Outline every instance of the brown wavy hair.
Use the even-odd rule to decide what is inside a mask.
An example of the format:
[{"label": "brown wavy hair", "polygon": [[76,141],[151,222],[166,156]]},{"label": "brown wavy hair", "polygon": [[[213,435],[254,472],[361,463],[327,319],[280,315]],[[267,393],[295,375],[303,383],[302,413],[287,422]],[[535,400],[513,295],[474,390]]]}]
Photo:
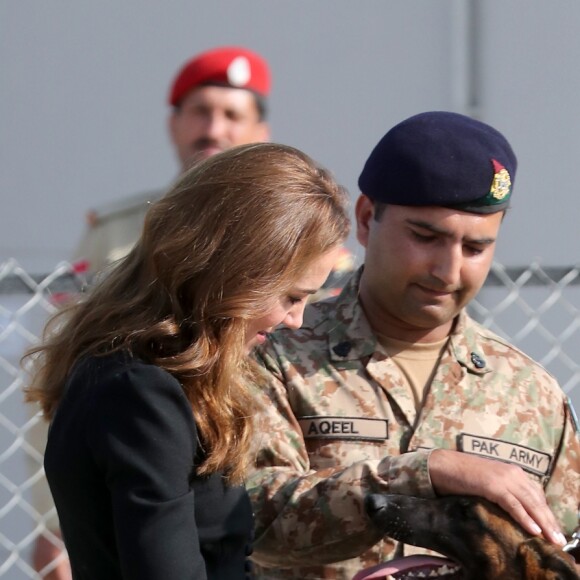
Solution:
[{"label": "brown wavy hair", "polygon": [[141,237],[129,255],[114,266],[90,292],[55,315],[46,326],[43,343],[25,354],[34,361],[31,384],[25,389],[27,400],[39,402],[47,419],[54,415],[71,369],[81,357],[125,350],[166,370],[180,381],[191,404],[206,456],[197,473],[226,472],[233,482],[241,481],[247,464],[256,402],[248,385],[258,375],[245,351],[246,322],[265,315],[275,300],[288,291],[304,269],[315,259],[344,241],[349,231],[346,191],[326,171],[298,149],[270,142],[236,147],[210,158],[184,173],[168,193],[148,210]]}]

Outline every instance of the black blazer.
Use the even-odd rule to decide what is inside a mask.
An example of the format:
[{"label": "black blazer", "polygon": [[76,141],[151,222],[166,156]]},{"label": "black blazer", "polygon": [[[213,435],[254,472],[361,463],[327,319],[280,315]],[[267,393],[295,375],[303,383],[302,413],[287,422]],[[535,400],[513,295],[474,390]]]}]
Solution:
[{"label": "black blazer", "polygon": [[133,359],[124,352],[102,357],[90,357],[77,364],[67,383],[65,393],[50,427],[45,457],[45,470],[58,513],[75,580],[166,580],[243,579],[253,522],[250,502],[243,487],[227,487],[219,473],[203,478],[195,475],[194,458],[201,456],[191,407],[178,381],[159,367]]}]

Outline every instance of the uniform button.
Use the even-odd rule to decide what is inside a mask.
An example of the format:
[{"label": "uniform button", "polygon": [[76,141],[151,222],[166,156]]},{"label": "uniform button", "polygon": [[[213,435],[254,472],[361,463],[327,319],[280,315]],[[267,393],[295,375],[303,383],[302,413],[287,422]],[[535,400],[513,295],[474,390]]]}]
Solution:
[{"label": "uniform button", "polygon": [[351,343],[349,341],[345,341],[340,343],[333,347],[333,352],[338,356],[342,357],[346,357],[349,353],[352,347]]},{"label": "uniform button", "polygon": [[479,369],[483,368],[487,365],[484,359],[476,353],[471,353],[471,360],[474,366]]}]

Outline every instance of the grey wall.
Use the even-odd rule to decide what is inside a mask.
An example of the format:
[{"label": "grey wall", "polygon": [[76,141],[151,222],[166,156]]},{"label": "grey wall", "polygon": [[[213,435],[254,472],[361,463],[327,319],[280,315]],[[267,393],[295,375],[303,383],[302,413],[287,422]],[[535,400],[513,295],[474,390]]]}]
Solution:
[{"label": "grey wall", "polygon": [[[574,0],[544,3],[521,0],[360,0],[243,0],[164,0],[0,0],[0,260],[15,256],[27,269],[48,270],[69,255],[81,234],[86,209],[132,193],[167,184],[178,170],[165,132],[167,87],[177,67],[193,53],[218,44],[241,43],[260,51],[269,59],[275,76],[271,107],[272,139],[298,146],[328,166],[355,196],[357,175],[371,148],[390,126],[409,115],[428,109],[447,109],[475,114],[506,132],[520,158],[513,209],[505,224],[497,258],[512,265],[538,258],[556,264],[578,263],[578,197],[576,189],[576,166],[580,151],[580,120],[577,114],[580,4]],[[470,14],[475,13],[476,27],[469,29]]]}]

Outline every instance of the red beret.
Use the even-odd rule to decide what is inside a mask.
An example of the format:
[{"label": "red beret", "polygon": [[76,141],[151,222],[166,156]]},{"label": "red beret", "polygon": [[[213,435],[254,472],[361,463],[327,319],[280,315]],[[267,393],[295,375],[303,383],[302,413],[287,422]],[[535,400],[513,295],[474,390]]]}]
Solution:
[{"label": "red beret", "polygon": [[239,47],[220,47],[202,53],[187,61],[179,71],[172,84],[169,95],[169,103],[173,106],[177,106],[184,96],[197,86],[207,84],[216,84],[254,91],[262,96],[268,96],[270,89],[270,74],[267,62],[259,55],[247,49]]}]

